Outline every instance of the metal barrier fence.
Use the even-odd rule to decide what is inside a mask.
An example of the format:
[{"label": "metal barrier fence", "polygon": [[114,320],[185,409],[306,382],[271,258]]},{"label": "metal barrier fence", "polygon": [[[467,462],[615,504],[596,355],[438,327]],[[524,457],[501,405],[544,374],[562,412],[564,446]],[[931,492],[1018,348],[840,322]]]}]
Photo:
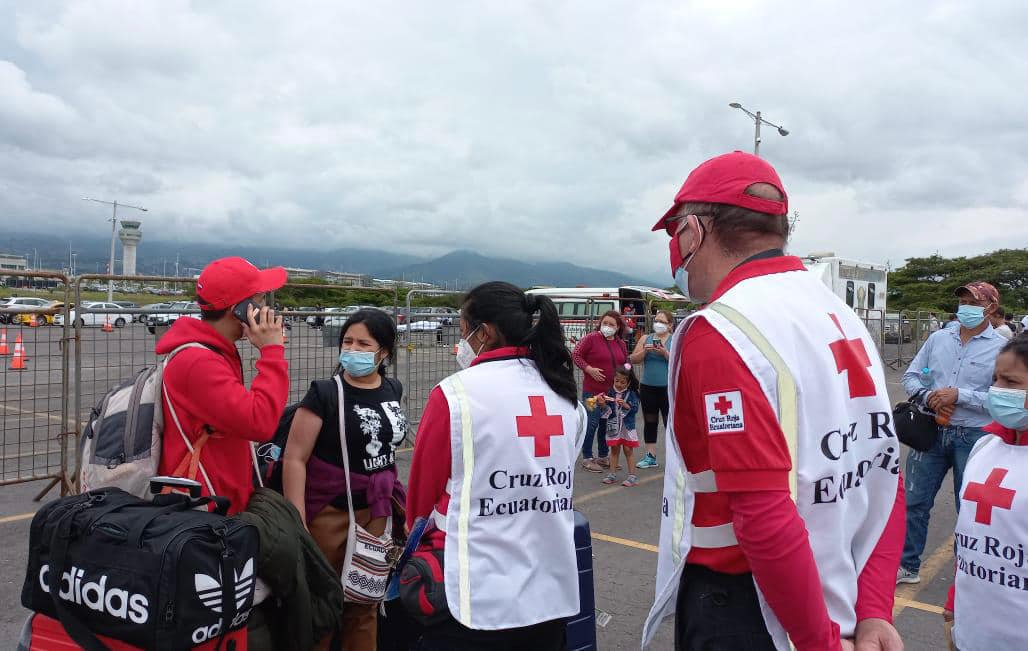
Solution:
[{"label": "metal barrier fence", "polygon": [[[56,317],[68,309],[70,285],[67,277],[59,273],[10,271],[3,274],[25,291],[26,305],[0,309],[3,322],[0,327],[0,419],[2,450],[0,454],[0,485],[39,480],[50,480],[37,499],[59,483],[63,494],[72,488],[67,478],[69,439],[75,432],[69,411],[69,388],[70,332],[69,327],[57,328],[50,326]],[[33,299],[46,299],[46,306],[28,307]]]},{"label": "metal barrier fence", "polygon": [[430,392],[440,381],[460,369],[455,360],[455,348],[460,338],[459,312],[417,312],[412,304],[418,297],[459,296],[462,292],[443,290],[430,290],[414,289],[408,293],[405,304],[403,323],[398,324],[398,340],[396,360],[398,377],[404,382],[404,409],[409,423],[414,427],[419,423]]},{"label": "metal barrier fence", "polygon": [[[133,377],[139,370],[157,363],[156,343],[178,318],[198,318],[198,309],[189,301],[175,300],[191,295],[195,280],[182,278],[91,275],[71,278],[56,273],[4,272],[25,290],[23,295],[55,301],[50,306],[0,308],[0,332],[6,337],[7,355],[0,339],[0,445],[0,485],[39,480],[50,480],[40,496],[59,484],[62,494],[74,490],[74,470],[77,466],[78,435],[93,406],[112,388]],[[453,350],[460,338],[459,312],[439,309],[419,313],[413,304],[429,297],[457,295],[452,291],[412,290],[401,307],[395,289],[373,290],[342,285],[288,284],[286,288],[371,293],[398,322],[398,338],[391,373],[405,382],[404,408],[411,426],[417,426],[432,387],[458,369]],[[303,398],[312,380],[330,377],[337,367],[339,330],[354,306],[311,311],[287,310],[282,312],[288,327],[286,351],[290,377],[289,403]],[[897,370],[904,370],[930,334],[946,324],[945,316],[925,311],[885,312],[878,310],[861,314],[885,363]],[[126,309],[103,301],[83,305],[84,290],[94,281],[128,281],[140,287],[150,282],[176,287],[185,293],[161,309],[149,307]],[[570,347],[596,326],[608,300],[570,297],[583,304],[581,314],[563,315],[561,321]],[[651,332],[654,306],[666,302],[649,297],[643,311],[635,315],[637,337]],[[258,352],[244,341],[238,345],[247,384],[255,376]],[[23,356],[14,355],[19,338]],[[576,368],[576,380],[581,384],[582,372]],[[677,309],[676,323],[685,315]]]}]

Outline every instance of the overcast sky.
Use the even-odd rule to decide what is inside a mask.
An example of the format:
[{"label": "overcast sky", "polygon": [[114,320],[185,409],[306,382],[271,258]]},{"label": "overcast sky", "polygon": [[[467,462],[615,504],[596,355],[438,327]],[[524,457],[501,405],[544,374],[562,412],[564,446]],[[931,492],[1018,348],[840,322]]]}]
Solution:
[{"label": "overcast sky", "polygon": [[910,256],[975,254],[1003,246],[1028,246],[1028,2],[1004,2],[579,2],[205,2],[120,0],[61,2],[0,0],[0,223],[12,230],[71,229],[103,233],[105,208],[78,200],[89,195],[147,206],[143,240],[212,238],[316,248],[351,246],[433,255],[461,247],[527,259],[556,259],[661,277],[667,274],[667,238],[648,232],[691,168],[713,155],[752,147],[753,123],[727,103],[736,101],[791,130],[786,138],[766,128],[761,153],[778,168],[799,219],[792,252],[824,251],[897,266]]}]

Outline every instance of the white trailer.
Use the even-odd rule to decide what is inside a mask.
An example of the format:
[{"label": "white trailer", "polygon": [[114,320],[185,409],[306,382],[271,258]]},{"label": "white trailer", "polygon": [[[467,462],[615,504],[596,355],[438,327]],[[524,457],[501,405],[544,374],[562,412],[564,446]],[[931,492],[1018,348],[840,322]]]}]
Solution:
[{"label": "white trailer", "polygon": [[808,270],[818,276],[822,282],[861,316],[867,319],[869,312],[886,313],[888,266],[881,264],[864,262],[838,257],[833,253],[815,253],[802,258]]},{"label": "white trailer", "polygon": [[879,347],[892,337],[910,340],[898,315],[889,315],[886,310],[887,295],[888,267],[883,264],[864,262],[840,257],[830,253],[812,253],[803,259],[806,268],[813,273],[863,319],[870,334]]}]

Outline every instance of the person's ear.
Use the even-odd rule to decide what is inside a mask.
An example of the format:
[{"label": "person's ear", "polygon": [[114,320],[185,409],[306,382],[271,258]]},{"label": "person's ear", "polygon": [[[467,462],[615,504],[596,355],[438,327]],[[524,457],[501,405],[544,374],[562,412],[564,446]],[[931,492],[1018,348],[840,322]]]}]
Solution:
[{"label": "person's ear", "polygon": [[476,335],[482,345],[488,347],[493,347],[498,342],[496,330],[494,324],[483,323],[480,327]]}]

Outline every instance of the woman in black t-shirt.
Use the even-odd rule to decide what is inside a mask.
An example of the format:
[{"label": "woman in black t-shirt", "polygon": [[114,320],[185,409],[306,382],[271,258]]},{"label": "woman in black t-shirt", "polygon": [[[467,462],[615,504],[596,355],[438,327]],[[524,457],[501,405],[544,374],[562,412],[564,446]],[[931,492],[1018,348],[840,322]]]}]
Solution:
[{"label": "woman in black t-shirt", "polygon": [[[400,405],[402,387],[398,381],[385,376],[385,368],[395,345],[396,330],[391,318],[379,309],[363,309],[352,315],[343,326],[340,336],[340,370],[343,382],[346,443],[351,474],[347,483],[343,462],[339,426],[338,389],[334,379],[314,381],[295,413],[283,459],[283,486],[285,496],[299,511],[314,539],[338,573],[342,570],[349,531],[349,512],[346,493],[347,485],[351,486],[355,521],[372,535],[384,534],[388,515],[392,514],[394,494],[403,504],[404,494],[395,469],[395,452],[407,435],[407,421]],[[374,651],[376,647],[376,606],[346,603],[341,616],[341,648],[357,651]],[[318,648],[327,649],[332,640],[326,637]]]}]

